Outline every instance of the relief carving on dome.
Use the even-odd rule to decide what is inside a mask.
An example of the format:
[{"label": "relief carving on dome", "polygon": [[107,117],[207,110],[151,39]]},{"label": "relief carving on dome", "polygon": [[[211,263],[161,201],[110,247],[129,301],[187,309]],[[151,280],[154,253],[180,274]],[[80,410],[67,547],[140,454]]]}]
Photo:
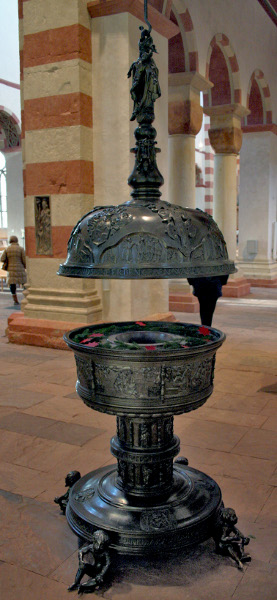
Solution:
[{"label": "relief carving on dome", "polygon": [[208,214],[199,210],[197,214],[201,217],[201,212],[206,222],[208,219],[208,227],[202,228],[200,223],[196,224],[188,214],[182,213],[179,206],[172,205],[167,202],[162,202],[160,206],[156,204],[152,203],[147,206],[151,211],[158,214],[162,222],[165,226],[165,232],[169,238],[181,245],[181,251],[176,258],[180,264],[181,252],[182,252],[184,259],[203,260],[211,260],[220,258],[224,258],[228,259],[226,245],[222,234],[213,220]]},{"label": "relief carving on dome", "polygon": [[90,242],[98,246],[99,246],[106,242],[108,238],[118,232],[121,228],[126,226],[130,221],[131,223],[133,217],[128,212],[127,208],[123,206],[111,206],[109,207],[103,207],[91,216],[87,222],[87,229]]},{"label": "relief carving on dome", "polygon": [[143,235],[141,234],[133,234],[127,236],[118,244],[104,251],[101,256],[100,261],[101,264],[121,264],[132,263],[133,265],[142,264],[148,264],[152,265],[166,259],[166,248],[157,238],[148,234]]}]

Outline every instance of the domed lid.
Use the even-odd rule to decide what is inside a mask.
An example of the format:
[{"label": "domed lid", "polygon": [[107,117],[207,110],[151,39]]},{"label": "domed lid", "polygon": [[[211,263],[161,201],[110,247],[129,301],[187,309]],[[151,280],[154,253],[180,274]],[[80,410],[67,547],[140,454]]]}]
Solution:
[{"label": "domed lid", "polygon": [[131,120],[137,120],[138,126],[135,131],[136,147],[131,150],[135,155],[135,165],[127,183],[133,188],[132,200],[117,206],[96,207],[79,221],[73,230],[68,243],[68,254],[65,263],[59,267],[58,274],[70,277],[93,278],[125,278],[134,279],[157,278],[177,278],[227,275],[236,271],[234,263],[228,259],[226,245],[222,234],[213,220],[207,213],[174,205],[160,199],[161,193],[159,189],[163,183],[163,178],[156,164],[156,154],[160,151],[156,146],[156,131],[152,125],[154,118],[154,103],[161,94],[158,78],[158,70],[152,56],[156,52],[149,25],[149,31],[140,26],[139,58],[131,65],[128,76],[132,76],[131,96],[134,102],[134,107]]},{"label": "domed lid", "polygon": [[175,278],[211,276],[229,274],[235,272],[234,263],[228,259],[227,249],[223,236],[212,217],[198,209],[183,208],[160,200],[144,203],[138,200],[133,200],[117,206],[96,207],[79,221],[73,231],[69,240],[67,260],[60,267],[58,274],[71,277],[94,278]]}]

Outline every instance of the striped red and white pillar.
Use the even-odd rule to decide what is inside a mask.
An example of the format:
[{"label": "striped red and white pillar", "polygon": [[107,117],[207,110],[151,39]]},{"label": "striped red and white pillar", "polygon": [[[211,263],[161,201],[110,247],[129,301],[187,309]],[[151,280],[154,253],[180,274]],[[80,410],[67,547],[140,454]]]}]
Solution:
[{"label": "striped red and white pillar", "polygon": [[[92,60],[90,19],[84,0],[62,0],[45,2],[41,0],[19,0],[19,17],[22,103],[22,137],[24,168],[25,224],[28,284],[23,309],[26,318],[88,323],[101,318],[101,305],[94,282],[61,278],[56,275],[59,265],[66,257],[68,240],[73,227],[84,214],[94,207],[94,185],[92,119]],[[35,209],[36,197],[50,197],[51,228],[51,248],[45,255],[37,248],[36,237]]]},{"label": "striped red and white pillar", "polygon": [[208,133],[210,126],[210,119],[208,115],[204,115],[204,127],[205,161],[205,188],[204,209],[208,214],[213,215],[213,198],[214,176],[214,152],[212,147],[210,141]]}]

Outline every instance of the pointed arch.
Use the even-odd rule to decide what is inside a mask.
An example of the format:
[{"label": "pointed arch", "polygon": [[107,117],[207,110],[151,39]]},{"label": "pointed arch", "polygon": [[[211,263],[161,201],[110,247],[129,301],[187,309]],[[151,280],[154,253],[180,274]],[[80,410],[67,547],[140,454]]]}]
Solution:
[{"label": "pointed arch", "polygon": [[253,125],[272,124],[272,119],[271,100],[270,91],[268,85],[261,70],[257,69],[252,73],[249,83],[247,97],[247,107],[252,112],[245,119],[245,125]]},{"label": "pointed arch", "polygon": [[4,106],[0,105],[0,148],[3,153],[17,149],[21,148],[21,133],[20,124],[19,120],[14,113]]},{"label": "pointed arch", "polygon": [[206,68],[206,77],[214,84],[213,88],[204,94],[204,106],[214,106],[224,104],[228,104],[241,103],[241,93],[239,68],[235,53],[226,35],[222,33],[218,33],[213,38],[209,47]]}]

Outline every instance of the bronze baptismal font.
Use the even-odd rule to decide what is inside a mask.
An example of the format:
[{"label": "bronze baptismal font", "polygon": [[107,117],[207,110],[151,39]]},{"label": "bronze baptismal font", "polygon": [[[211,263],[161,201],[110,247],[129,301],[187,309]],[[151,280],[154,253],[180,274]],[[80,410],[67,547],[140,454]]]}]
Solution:
[{"label": "bronze baptismal font", "polygon": [[[189,466],[186,458],[178,457],[180,441],[173,431],[173,416],[194,410],[203,405],[212,393],[216,351],[224,341],[225,335],[214,328],[176,322],[135,321],[91,325],[71,331],[63,338],[74,353],[77,369],[77,393],[89,408],[117,416],[117,432],[111,440],[111,452],[118,462],[98,469],[81,477],[77,470],[67,475],[67,493],[55,500],[65,513],[70,526],[84,545],[79,552],[79,567],[71,589],[90,592],[102,585],[113,552],[131,555],[147,555],[175,552],[213,537],[217,552],[233,557],[240,569],[249,557],[243,550],[248,541],[237,529],[235,511],[224,508],[220,487],[211,477]],[[123,278],[136,279],[214,277],[235,272],[234,263],[229,260],[224,239],[214,220],[204,212],[173,205],[160,199],[163,179],[156,162],[156,131],[152,124],[154,120],[154,104],[161,94],[157,68],[152,56],[156,51],[153,41],[145,2],[145,19],[149,29],[140,26],[139,57],[131,66],[128,75],[132,77],[131,94],[134,104],[131,120],[137,120],[134,170],[127,181],[133,190],[129,201],[118,206],[96,207],[76,224],[69,239],[67,260],[59,268],[59,275],[86,278]],[[86,583],[81,583],[85,573],[90,577]]]}]

